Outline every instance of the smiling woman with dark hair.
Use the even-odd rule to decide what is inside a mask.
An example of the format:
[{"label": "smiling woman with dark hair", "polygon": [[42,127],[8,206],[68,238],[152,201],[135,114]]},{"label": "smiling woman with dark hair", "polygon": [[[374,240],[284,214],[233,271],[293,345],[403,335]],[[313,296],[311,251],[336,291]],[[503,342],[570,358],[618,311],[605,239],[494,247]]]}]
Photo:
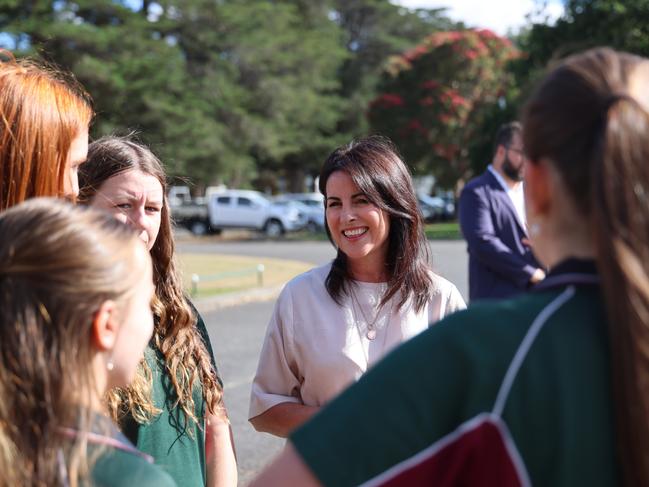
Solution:
[{"label": "smiling woman with dark hair", "polygon": [[337,149],[326,160],[320,174],[320,190],[325,197],[327,232],[338,253],[333,262],[298,276],[286,286],[279,298],[270,323],[253,385],[249,417],[256,430],[285,436],[351,383],[359,379],[364,372],[394,347],[424,330],[432,323],[466,305],[455,286],[431,271],[429,263],[429,250],[409,172],[393,146],[385,138],[369,137]]}]

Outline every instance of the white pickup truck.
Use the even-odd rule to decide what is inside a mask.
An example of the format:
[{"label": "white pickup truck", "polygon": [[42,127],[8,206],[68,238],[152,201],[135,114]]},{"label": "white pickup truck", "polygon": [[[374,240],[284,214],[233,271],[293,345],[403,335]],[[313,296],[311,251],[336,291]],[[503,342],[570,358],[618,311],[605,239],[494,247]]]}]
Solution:
[{"label": "white pickup truck", "polygon": [[225,189],[225,186],[208,187],[205,196],[201,196],[192,198],[189,187],[185,186],[170,186],[168,194],[168,199],[171,215],[176,225],[182,226],[186,228],[195,235],[203,235],[209,232],[209,219],[207,202],[210,195],[215,192]]},{"label": "white pickup truck", "polygon": [[219,233],[224,229],[251,229],[261,231],[271,237],[277,237],[291,231],[299,230],[305,227],[308,222],[306,213],[300,210],[300,204],[288,205],[274,204],[260,192],[248,190],[231,190],[220,188],[208,191],[205,197],[191,199],[189,190],[182,187],[172,187],[169,196],[169,200],[172,217],[177,224],[185,227],[196,235],[202,235],[208,233]]},{"label": "white pickup truck", "polygon": [[250,190],[225,190],[211,195],[208,202],[208,209],[210,229],[241,228],[247,228],[262,231],[269,237],[277,237],[287,232],[299,230],[305,227],[307,223],[306,215],[295,205],[276,205],[259,192]]}]

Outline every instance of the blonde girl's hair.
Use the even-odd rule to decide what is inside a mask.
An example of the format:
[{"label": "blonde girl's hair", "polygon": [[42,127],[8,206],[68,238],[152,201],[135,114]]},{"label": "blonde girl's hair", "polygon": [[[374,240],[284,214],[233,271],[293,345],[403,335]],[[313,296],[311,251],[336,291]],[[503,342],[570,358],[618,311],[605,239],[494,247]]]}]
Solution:
[{"label": "blonde girl's hair", "polygon": [[[80,187],[79,202],[90,205],[105,181],[121,173],[131,170],[136,170],[155,177],[162,186],[164,198],[161,214],[161,225],[156,241],[150,252],[152,257],[155,294],[153,306],[155,316],[154,343],[164,356],[165,364],[177,396],[176,405],[180,406],[187,418],[201,425],[203,418],[196,418],[192,389],[200,385],[209,413],[224,416],[225,412],[222,402],[222,387],[218,380],[205,344],[196,326],[196,316],[186,300],[175,259],[172,225],[166,193],[167,187],[166,176],[161,162],[148,148],[128,137],[107,136],[90,144],[87,162],[80,167],[79,176]],[[119,422],[129,412],[138,423],[145,424],[160,412],[152,402],[151,382],[151,370],[143,360],[130,387],[111,391],[108,398],[112,414]]]},{"label": "blonde girl's hair", "polygon": [[90,458],[82,435],[74,441],[60,434],[62,426],[87,431],[92,427],[91,399],[100,394],[92,374],[91,364],[94,354],[91,344],[93,316],[105,300],[114,300],[119,308],[127,304],[144,271],[135,259],[137,245],[141,245],[133,231],[103,213],[69,204],[61,200],[37,198],[18,205],[0,214],[0,362],[0,485],[52,486],[61,484],[61,467],[64,460],[70,485],[77,485],[88,474]]},{"label": "blonde girl's hair", "polygon": [[53,67],[26,59],[15,60],[8,51],[1,51],[0,56],[4,55],[5,60],[0,63],[0,211],[32,197],[63,195],[67,161],[72,141],[81,132],[88,129],[93,115],[89,96],[72,76]]}]

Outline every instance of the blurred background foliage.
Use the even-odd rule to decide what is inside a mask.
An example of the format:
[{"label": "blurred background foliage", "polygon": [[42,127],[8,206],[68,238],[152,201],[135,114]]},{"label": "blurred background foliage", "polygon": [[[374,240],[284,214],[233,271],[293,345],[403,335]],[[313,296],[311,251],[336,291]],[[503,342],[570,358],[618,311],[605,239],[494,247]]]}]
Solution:
[{"label": "blurred background foliage", "polygon": [[515,118],[521,103],[548,62],[588,47],[604,44],[649,56],[649,0],[566,0],[564,16],[551,25],[542,19],[543,1],[537,3],[539,10],[527,27],[505,39],[485,30],[470,30],[446,17],[444,10],[409,10],[384,0],[54,0],[0,0],[0,45],[18,55],[36,56],[72,71],[91,94],[97,114],[91,135],[136,132],[161,157],[173,175],[187,177],[200,187],[215,183],[277,191],[280,177],[290,191],[305,191],[305,176],[316,176],[321,163],[332,148],[368,133],[382,133],[393,139],[417,175],[433,174],[444,188],[452,188],[486,166],[490,159],[492,139],[498,124]]},{"label": "blurred background foliage", "polygon": [[470,157],[472,144],[479,138],[486,117],[499,107],[508,89],[512,88],[513,76],[504,68],[509,61],[518,57],[519,53],[509,39],[499,37],[487,29],[432,33],[413,49],[390,59],[384,70],[380,86],[381,94],[370,104],[369,119],[374,131],[385,134],[397,143],[406,158],[419,173],[434,173],[441,185],[448,187],[471,173]]}]

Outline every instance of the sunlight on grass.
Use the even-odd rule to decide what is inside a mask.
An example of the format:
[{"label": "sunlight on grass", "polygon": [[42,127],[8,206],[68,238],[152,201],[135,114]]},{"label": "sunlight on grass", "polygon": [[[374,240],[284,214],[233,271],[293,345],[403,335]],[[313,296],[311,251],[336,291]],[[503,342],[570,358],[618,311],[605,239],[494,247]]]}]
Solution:
[{"label": "sunlight on grass", "polygon": [[425,228],[426,237],[430,240],[459,240],[463,239],[458,222],[442,222],[438,223],[427,224]]},{"label": "sunlight on grass", "polygon": [[299,274],[314,267],[312,264],[296,261],[277,259],[215,254],[185,254],[179,253],[179,263],[183,276],[183,286],[189,294],[192,289],[192,274],[197,274],[200,279],[196,296],[201,297],[245,290],[259,287],[257,268],[260,263],[264,268],[262,286],[276,286],[284,283]]}]

